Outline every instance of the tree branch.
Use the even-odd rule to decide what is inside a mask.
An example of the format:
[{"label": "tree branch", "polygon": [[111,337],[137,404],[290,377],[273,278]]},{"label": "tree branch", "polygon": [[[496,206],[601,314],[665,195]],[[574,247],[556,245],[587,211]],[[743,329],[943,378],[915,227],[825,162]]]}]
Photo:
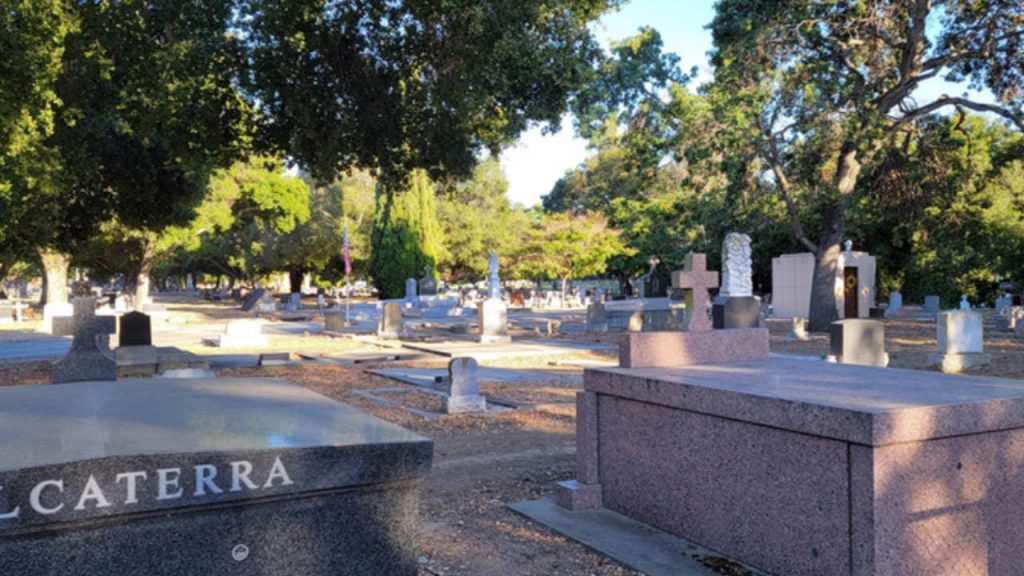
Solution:
[{"label": "tree branch", "polygon": [[771,169],[779,185],[779,189],[787,208],[794,234],[798,241],[812,252],[817,253],[817,247],[807,236],[803,227],[793,196],[793,190],[792,185],[782,168],[777,147],[777,141],[776,137],[768,136],[768,157]]},{"label": "tree branch", "polygon": [[975,102],[964,98],[943,96],[933,102],[909,111],[899,118],[893,119],[895,123],[894,128],[907,123],[919,117],[930,113],[947,106],[964,107],[975,111],[993,113],[1009,120],[1016,125],[1018,129],[1024,132],[1024,118],[1016,115],[1001,106]]}]

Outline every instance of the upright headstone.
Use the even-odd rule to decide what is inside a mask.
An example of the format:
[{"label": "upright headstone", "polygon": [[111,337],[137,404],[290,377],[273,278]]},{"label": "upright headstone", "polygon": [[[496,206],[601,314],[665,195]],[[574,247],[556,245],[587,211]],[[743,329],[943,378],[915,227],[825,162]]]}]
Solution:
[{"label": "upright headstone", "polygon": [[333,310],[324,313],[324,321],[325,323],[324,330],[328,332],[343,332],[347,325],[345,310]]},{"label": "upright headstone", "polygon": [[940,308],[940,300],[939,296],[935,295],[926,295],[923,308],[923,312],[929,314],[938,313]]},{"label": "upright headstone", "polygon": [[488,284],[488,298],[501,298],[501,288],[499,274],[499,262],[496,252],[491,252],[488,264],[489,271]]},{"label": "upright headstone", "polygon": [[431,265],[424,266],[424,276],[420,279],[418,287],[420,296],[435,296],[437,292],[437,283],[433,276],[433,271]]},{"label": "upright headstone", "polygon": [[52,382],[59,383],[98,380],[117,380],[117,365],[109,350],[108,335],[116,332],[116,319],[112,316],[95,316],[96,297],[80,297],[73,300],[74,315],[70,318],[60,317],[54,319],[54,332],[58,335],[72,335],[73,339],[70,350],[66,356],[54,364]]},{"label": "upright headstone", "polygon": [[250,311],[267,292],[264,288],[259,288],[251,292],[244,298],[241,306],[241,310],[246,312]]},{"label": "upright headstone", "polygon": [[652,278],[655,278],[657,267],[660,263],[660,259],[653,255],[648,262],[650,268],[646,274],[640,276],[639,281],[639,297],[642,299],[649,297],[654,297],[657,286],[652,285]]},{"label": "upright headstone", "polygon": [[734,232],[726,235],[722,243],[722,265],[721,288],[718,296],[731,297],[745,297],[753,295],[752,279],[751,240],[748,235]]},{"label": "upright headstone", "polygon": [[151,320],[148,315],[140,312],[133,311],[120,316],[119,347],[132,346],[152,346],[152,337]]},{"label": "upright headstone", "polygon": [[415,302],[417,299],[417,283],[416,279],[411,277],[407,279],[405,285],[405,296],[404,300],[407,302]]},{"label": "upright headstone", "polygon": [[290,294],[290,300],[288,306],[288,311],[298,311],[301,307],[301,293],[294,293],[294,292]]},{"label": "upright headstone", "polygon": [[753,328],[759,326],[760,312],[760,300],[752,295],[751,239],[747,234],[729,233],[722,242],[722,286],[712,308],[713,328],[720,329]]},{"label": "upright headstone", "polygon": [[937,353],[929,356],[929,361],[933,364],[938,364],[942,372],[955,373],[967,368],[991,364],[991,356],[983,351],[983,318],[981,313],[963,310],[938,313],[936,319]]},{"label": "upright headstone", "polygon": [[14,322],[14,310],[13,306],[10,302],[6,300],[2,300],[0,303],[0,323],[10,323]]},{"label": "upright headstone", "polygon": [[608,315],[606,305],[602,302],[598,301],[589,305],[587,310],[586,323],[586,330],[589,332],[607,332],[609,327],[608,324]]},{"label": "upright headstone", "polygon": [[384,303],[382,308],[381,315],[377,330],[377,336],[381,338],[392,339],[399,339],[403,330],[402,321],[402,305],[398,302],[390,301]]},{"label": "upright headstone", "polygon": [[684,270],[672,272],[672,284],[674,288],[687,290],[686,297],[686,314],[683,323],[686,331],[695,332],[708,331],[712,329],[712,323],[707,313],[709,299],[708,290],[718,287],[718,272],[706,271],[706,254],[690,252],[685,256]]},{"label": "upright headstone", "polygon": [[897,291],[890,292],[889,305],[884,314],[889,317],[893,317],[897,315],[902,306],[902,297],[901,293]]},{"label": "upright headstone", "polygon": [[157,349],[152,343],[151,318],[144,313],[132,311],[119,317],[118,346],[114,353],[120,377],[149,377],[157,372],[159,361],[159,354]]},{"label": "upright headstone", "polygon": [[994,308],[997,313],[1001,313],[1005,310],[1013,306],[1013,302],[1012,297],[1009,293],[1004,294],[1006,295],[995,299]]},{"label": "upright headstone", "polygon": [[41,327],[41,331],[56,335],[60,335],[55,330],[55,326],[54,319],[59,318],[70,319],[74,313],[74,309],[72,304],[67,302],[53,302],[44,305],[43,314],[43,322]]},{"label": "upright headstone", "polygon": [[885,351],[885,326],[884,321],[871,319],[847,319],[835,322],[830,325],[830,348],[832,357],[838,363],[883,367],[887,366],[889,361],[888,355]]},{"label": "upright headstone", "polygon": [[185,289],[188,291],[195,291],[194,277],[191,273],[187,273],[186,278]]},{"label": "upright headstone", "polygon": [[501,299],[493,298],[488,298],[478,303],[478,318],[479,330],[478,341],[482,343],[509,342],[510,338],[508,331],[507,306]]},{"label": "upright headstone", "polygon": [[970,303],[966,294],[963,294],[959,306],[960,310],[971,310],[972,307]]},{"label": "upright headstone", "polygon": [[486,397],[479,395],[478,370],[478,363],[473,357],[456,357],[449,362],[448,369],[449,374],[446,404],[446,412],[450,414],[476,412],[486,412],[487,408]]}]

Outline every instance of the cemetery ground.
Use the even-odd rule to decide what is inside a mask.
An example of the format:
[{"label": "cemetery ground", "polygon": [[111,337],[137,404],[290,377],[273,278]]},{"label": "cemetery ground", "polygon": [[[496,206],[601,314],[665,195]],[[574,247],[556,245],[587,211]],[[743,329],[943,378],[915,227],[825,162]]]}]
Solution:
[{"label": "cemetery ground", "polygon": [[[371,336],[326,336],[311,328],[311,322],[269,322],[271,337],[268,348],[232,350],[212,366],[217,376],[265,376],[285,379],[431,438],[434,442],[434,459],[421,496],[418,547],[420,575],[578,575],[627,575],[636,573],[510,511],[505,505],[553,495],[556,482],[575,476],[575,392],[580,389],[583,366],[615,363],[612,349],[587,350],[569,349],[563,354],[499,355],[480,360],[481,367],[535,375],[509,381],[495,381],[482,374],[481,392],[492,402],[533,406],[483,415],[441,415],[440,398],[414,386],[368,372],[377,369],[437,370],[447,365],[448,358],[405,348],[412,357],[403,361],[373,360],[373,356],[397,353],[398,341],[379,341]],[[219,350],[200,341],[233,318],[252,318],[234,304],[171,302],[166,317],[154,320],[154,340],[171,341],[185,350],[217,358]],[[935,370],[927,365],[927,356],[935,350],[935,320],[909,307],[901,317],[886,319],[886,343],[893,367]],[[1024,378],[1024,344],[1011,333],[995,333],[993,312],[986,313],[985,348],[992,356],[992,365],[969,372],[1017,379]],[[583,334],[583,312],[553,313],[562,324],[561,336],[540,335],[539,323],[524,321],[528,314],[512,312],[513,341],[546,340],[554,344],[591,340],[614,344],[616,334]],[[782,355],[799,355],[813,362],[828,352],[828,336],[812,334],[809,341],[788,340],[788,321],[770,318],[771,352]],[[50,379],[52,360],[0,361],[0,385],[47,383]],[[0,325],[0,345],[49,341],[28,324]],[[255,355],[272,351],[293,353],[287,366],[256,366],[251,360]],[[452,331],[437,325],[419,331],[408,344],[452,339]],[[737,576],[748,574],[737,566],[708,559],[710,573]],[[368,361],[344,362],[360,352]],[[429,419],[409,409],[438,414]]]}]

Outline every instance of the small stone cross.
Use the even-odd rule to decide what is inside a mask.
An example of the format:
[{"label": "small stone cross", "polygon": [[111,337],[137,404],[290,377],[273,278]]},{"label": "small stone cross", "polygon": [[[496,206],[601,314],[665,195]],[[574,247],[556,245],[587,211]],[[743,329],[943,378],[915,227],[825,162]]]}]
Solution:
[{"label": "small stone cross", "polygon": [[[95,316],[95,297],[78,297],[73,300],[74,314],[71,318],[59,317],[54,318],[54,332],[59,335],[73,335],[73,340],[68,354],[54,365],[52,381],[56,383],[95,380],[117,380],[117,367],[114,358],[109,356],[110,351],[106,336],[116,331],[116,320],[113,316],[99,317]],[[100,343],[100,336],[104,336],[104,341]]]},{"label": "small stone cross", "polygon": [[73,317],[54,317],[54,334],[62,336],[73,336],[71,352],[88,351],[96,351],[98,346],[97,337],[111,334],[116,331],[116,318],[112,316],[104,316],[96,317],[95,312],[96,297],[75,297],[73,301]]},{"label": "small stone cross", "polygon": [[688,289],[686,300],[686,316],[684,323],[688,331],[693,332],[708,331],[712,330],[712,323],[707,313],[707,307],[709,300],[708,289],[718,288],[718,272],[706,270],[706,254],[690,252],[685,256],[684,270],[672,272],[672,284],[675,289]]}]

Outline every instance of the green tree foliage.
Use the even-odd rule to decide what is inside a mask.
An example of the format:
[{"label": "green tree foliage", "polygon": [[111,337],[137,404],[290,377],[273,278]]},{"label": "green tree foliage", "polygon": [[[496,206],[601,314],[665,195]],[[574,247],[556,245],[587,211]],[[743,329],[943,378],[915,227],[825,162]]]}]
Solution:
[{"label": "green tree foliage", "polygon": [[995,298],[999,278],[1020,278],[1024,234],[1024,137],[1002,125],[975,114],[950,118],[930,118],[915,132],[904,135],[887,150],[884,159],[865,179],[869,192],[863,200],[851,208],[850,234],[880,258],[879,280],[881,291],[901,290],[908,299],[920,301],[927,294],[938,294],[951,305],[966,293],[975,301]]},{"label": "green tree foliage", "polygon": [[434,187],[425,170],[414,170],[410,178],[409,185],[403,190],[388,190],[383,182],[379,183],[376,194],[376,209],[371,238],[370,274],[382,298],[396,298],[404,296],[406,278],[421,278],[427,267],[434,269],[443,256],[443,242],[438,221]]},{"label": "green tree foliage", "polygon": [[[979,2],[918,0],[892,3],[826,3],[809,0],[721,0],[712,25],[716,79],[711,88],[721,115],[739,135],[756,143],[758,160],[770,171],[788,209],[794,236],[816,255],[809,326],[814,330],[825,330],[835,315],[835,296],[832,285],[850,207],[862,193],[858,184],[862,171],[869,171],[892,138],[935,110],[962,108],[999,114],[1022,127],[1024,60],[1022,56],[1024,7],[1016,0],[988,0]],[[967,80],[974,88],[987,87],[998,98],[998,106],[944,95],[931,102],[916,102],[915,91],[923,82],[936,76],[955,81]],[[814,206],[819,217],[813,222],[801,219],[802,208]]]},{"label": "green tree foliage", "polygon": [[654,28],[644,27],[634,36],[612,43],[611,52],[602,59],[592,80],[575,95],[571,106],[575,115],[577,132],[590,142],[591,147],[601,150],[613,147],[621,148],[622,170],[641,182],[655,177],[657,167],[670,152],[671,136],[674,132],[673,118],[668,114],[671,105],[670,92],[689,83],[689,77],[678,69],[679,56],[662,51],[663,44],[659,33]]},{"label": "green tree foliage", "polygon": [[426,168],[435,179],[446,173],[468,176],[480,148],[496,149],[510,142],[534,120],[557,125],[570,93],[588,79],[599,49],[586,24],[621,0],[553,0],[549,2],[509,2],[505,0],[459,0],[439,2],[433,0],[325,2],[318,0],[244,0],[241,5],[253,66],[249,85],[266,112],[265,137],[311,170],[316,179],[329,182],[337,173],[354,166],[381,171],[395,191],[413,168]]},{"label": "green tree foliage", "polygon": [[[46,163],[32,158],[29,174],[21,178],[23,208],[33,218],[18,220],[19,234],[39,249],[58,253],[81,249],[98,231],[101,224],[115,217],[118,225],[134,232],[141,248],[139,283],[146,284],[158,240],[167,226],[187,224],[203,194],[210,171],[229,162],[244,144],[249,108],[236,89],[243,57],[241,42],[230,33],[234,4],[232,0],[203,1],[135,0],[120,2],[60,3],[62,10],[49,10],[75,25],[66,26],[58,44],[56,31],[39,43],[60,65],[52,84],[55,97],[50,99],[53,127],[43,142],[50,157]],[[49,283],[60,298],[63,281]],[[50,260],[66,266],[66,258]]]},{"label": "green tree foliage", "polygon": [[476,280],[487,275],[489,254],[494,251],[502,255],[510,252],[516,243],[522,241],[524,230],[514,226],[509,203],[506,197],[508,183],[498,161],[492,157],[476,167],[472,178],[449,184],[442,188],[438,201],[438,213],[443,232],[446,256],[441,265],[451,279]]},{"label": "green tree foliage", "polygon": [[270,157],[255,157],[246,162],[237,162],[228,169],[218,171],[211,180],[208,195],[197,210],[198,217],[193,221],[186,234],[202,240],[200,244],[186,247],[194,250],[200,271],[215,275],[226,275],[234,281],[245,280],[251,281],[265,274],[286,269],[291,260],[278,249],[280,239],[295,230],[310,219],[310,186],[300,178],[286,175],[281,161]]},{"label": "green tree foliage", "polygon": [[569,281],[603,274],[610,259],[622,253],[625,249],[619,239],[618,231],[609,227],[606,218],[598,213],[582,214],[554,213],[550,214],[536,214],[526,238],[517,251],[511,254],[509,268],[513,277],[555,280],[561,280],[563,296]]},{"label": "green tree foliage", "polygon": [[60,163],[53,149],[45,141],[54,132],[55,110],[60,103],[56,90],[56,81],[60,72],[65,36],[75,28],[75,19],[64,8],[64,3],[59,0],[8,0],[0,10],[0,131],[0,215],[0,279],[4,278],[16,261],[28,257],[35,248],[29,224],[33,219],[29,199],[34,190],[53,190]]}]

